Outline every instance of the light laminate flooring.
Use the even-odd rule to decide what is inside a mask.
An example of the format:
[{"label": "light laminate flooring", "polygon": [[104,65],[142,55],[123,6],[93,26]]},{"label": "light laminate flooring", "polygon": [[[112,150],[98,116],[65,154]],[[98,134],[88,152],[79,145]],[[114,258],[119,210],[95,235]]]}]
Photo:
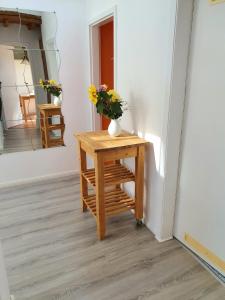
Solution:
[{"label": "light laminate flooring", "polygon": [[40,149],[42,148],[41,139],[40,129],[32,128],[11,128],[9,129],[4,131],[4,141],[3,139],[4,144],[4,148],[2,152],[3,153],[9,153],[18,152],[29,151],[33,150]]},{"label": "light laminate flooring", "polygon": [[192,257],[177,241],[173,240],[163,243],[158,243],[151,232],[144,227],[137,228],[136,223],[131,213],[126,213],[107,220],[107,238],[101,242],[97,240],[95,220],[89,212],[83,214],[80,210],[79,183],[78,178],[68,177],[65,178],[10,188],[0,189],[0,237],[3,243],[3,248],[11,293],[15,295],[16,300],[145,300],[225,300],[225,288]]}]

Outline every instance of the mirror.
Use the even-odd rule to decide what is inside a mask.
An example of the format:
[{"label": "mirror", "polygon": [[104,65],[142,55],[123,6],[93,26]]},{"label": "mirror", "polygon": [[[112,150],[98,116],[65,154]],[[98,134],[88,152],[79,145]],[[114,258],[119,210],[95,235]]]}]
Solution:
[{"label": "mirror", "polygon": [[65,127],[64,120],[61,110],[62,94],[61,96],[62,89],[59,78],[60,56],[56,46],[57,19],[55,13],[24,10],[12,10],[0,8],[0,154],[54,147],[59,146],[64,146],[63,136]]}]

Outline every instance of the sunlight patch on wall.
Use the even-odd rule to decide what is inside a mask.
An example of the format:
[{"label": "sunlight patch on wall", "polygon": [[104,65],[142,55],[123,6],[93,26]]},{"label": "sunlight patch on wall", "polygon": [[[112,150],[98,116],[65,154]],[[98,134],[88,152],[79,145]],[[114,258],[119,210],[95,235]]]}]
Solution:
[{"label": "sunlight patch on wall", "polygon": [[149,142],[153,145],[154,155],[155,160],[155,164],[157,172],[159,172],[162,177],[164,177],[164,169],[160,161],[161,159],[161,138],[155,135],[148,133],[143,134],[143,133],[139,131],[138,134],[139,137],[143,138]]}]

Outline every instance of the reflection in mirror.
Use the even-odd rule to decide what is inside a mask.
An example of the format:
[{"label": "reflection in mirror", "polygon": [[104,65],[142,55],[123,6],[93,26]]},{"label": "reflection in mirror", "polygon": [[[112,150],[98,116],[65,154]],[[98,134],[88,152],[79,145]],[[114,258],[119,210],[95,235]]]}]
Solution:
[{"label": "reflection in mirror", "polygon": [[[57,21],[55,13],[20,10],[8,10],[1,8],[0,11],[0,116],[0,154],[20,151],[33,150],[64,145],[63,136],[65,126],[63,117],[61,111],[61,95],[54,93],[55,89],[59,88],[59,73],[60,59],[58,51],[55,44],[55,34],[57,30]],[[44,89],[43,84],[40,86],[40,78],[48,84],[50,88]]]}]

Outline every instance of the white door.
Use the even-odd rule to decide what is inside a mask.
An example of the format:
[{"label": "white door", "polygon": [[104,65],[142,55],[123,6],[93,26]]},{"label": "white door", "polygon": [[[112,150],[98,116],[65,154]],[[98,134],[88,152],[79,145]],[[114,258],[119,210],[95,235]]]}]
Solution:
[{"label": "white door", "polygon": [[180,170],[180,176],[178,184],[177,202],[174,233],[176,237],[195,251],[224,275],[225,275],[225,2],[215,5],[210,4],[210,0],[197,0],[195,2],[193,26],[188,74],[187,90],[185,106],[185,113],[182,138]]}]

